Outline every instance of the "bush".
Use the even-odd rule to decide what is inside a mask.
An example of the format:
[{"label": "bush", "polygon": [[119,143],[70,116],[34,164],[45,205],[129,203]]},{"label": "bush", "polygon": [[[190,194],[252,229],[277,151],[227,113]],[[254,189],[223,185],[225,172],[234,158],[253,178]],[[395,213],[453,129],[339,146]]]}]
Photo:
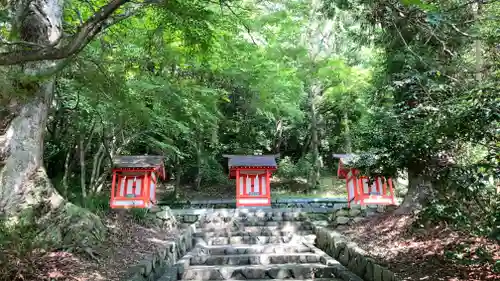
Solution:
[{"label": "bush", "polygon": [[[441,172],[439,180],[435,183],[438,188],[438,192],[437,197],[433,198],[421,216],[421,221],[437,223],[444,222],[456,228],[465,230],[480,235],[486,235],[498,232],[500,221],[500,196],[496,193],[495,186],[489,180],[489,174],[483,169],[476,166],[469,166],[465,167],[453,167]],[[499,239],[500,235],[495,234],[495,239]]]},{"label": "bush", "polygon": [[307,179],[312,168],[312,164],[308,156],[300,159],[297,163],[293,163],[290,157],[286,156],[281,159],[278,164],[278,169],[276,175],[281,178],[286,179],[292,180],[298,178],[303,178]]},{"label": "bush", "polygon": [[17,221],[8,220],[0,217],[0,280],[10,281],[19,280],[29,280],[31,276],[35,275],[37,271],[36,267],[34,263],[35,257],[33,257],[35,249],[41,245],[36,245],[38,231],[31,215],[24,215]]},{"label": "bush", "polygon": [[109,211],[110,209],[110,194],[108,193],[101,193],[93,196],[88,197],[83,200],[83,207],[94,213],[99,214],[105,213]]}]

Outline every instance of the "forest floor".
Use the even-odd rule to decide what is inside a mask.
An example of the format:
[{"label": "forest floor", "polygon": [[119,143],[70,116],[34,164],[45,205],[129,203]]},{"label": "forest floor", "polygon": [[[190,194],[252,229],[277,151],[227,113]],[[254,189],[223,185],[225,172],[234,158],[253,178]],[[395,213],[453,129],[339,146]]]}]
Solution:
[{"label": "forest floor", "polygon": [[[308,187],[305,180],[301,179],[283,181],[275,178],[271,181],[271,195],[273,199],[282,198],[327,198],[346,197],[345,181],[338,180],[331,176],[325,176],[320,178],[320,183],[318,188],[311,192],[307,192]],[[215,185],[207,187],[203,187],[199,190],[195,190],[190,186],[184,186],[179,192],[179,199],[184,200],[188,199],[191,200],[229,199],[236,199],[235,183],[229,183],[231,184],[219,185]],[[173,187],[169,186],[168,188],[173,190]]]},{"label": "forest floor", "polygon": [[[159,244],[165,244],[179,235],[178,230],[166,231],[157,226],[140,224],[130,215],[120,215],[113,213],[106,216],[104,221],[109,231],[107,239],[99,249],[95,249],[97,253],[97,259],[62,251],[44,252],[33,251],[16,261],[12,261],[12,270],[17,270],[17,280],[64,281],[105,281],[125,280],[129,268],[147,258]],[[3,277],[0,271],[0,280],[10,280]]]},{"label": "forest floor", "polygon": [[444,225],[417,229],[413,228],[415,218],[408,216],[395,216],[388,213],[375,218],[371,218],[367,221],[362,221],[347,227],[338,229],[355,242],[371,256],[381,264],[386,266],[394,272],[401,280],[410,281],[422,280],[437,281],[459,281],[500,280],[500,245],[494,241],[451,229]]},{"label": "forest floor", "polygon": [[[284,198],[344,198],[348,197],[345,185],[345,180],[340,180],[334,175],[325,175],[320,178],[318,188],[308,193],[308,186],[305,179],[298,178],[293,180],[284,180],[274,177],[271,181],[271,196],[273,199]],[[235,183],[234,182],[222,185],[216,185],[200,188],[200,190],[196,190],[191,186],[183,186],[178,192],[178,200],[199,200],[222,199],[236,199]],[[396,179],[397,187],[395,196],[399,197],[406,192],[407,182],[403,179]],[[173,185],[168,183],[166,193],[173,191]]]}]

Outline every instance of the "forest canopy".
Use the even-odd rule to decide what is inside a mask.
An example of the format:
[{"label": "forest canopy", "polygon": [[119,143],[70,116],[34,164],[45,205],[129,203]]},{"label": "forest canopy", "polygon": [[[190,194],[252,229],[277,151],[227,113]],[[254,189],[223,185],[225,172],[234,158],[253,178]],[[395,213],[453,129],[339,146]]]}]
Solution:
[{"label": "forest canopy", "polygon": [[[397,177],[403,174],[408,176],[408,190],[398,212],[411,212],[433,201],[427,210],[437,220],[447,220],[468,225],[480,217],[484,233],[499,235],[500,211],[495,188],[498,183],[500,80],[500,3],[496,1],[353,0],[241,1],[70,1],[35,0],[3,3],[0,18],[0,215],[16,215],[30,207],[47,220],[51,214],[68,214],[77,207],[90,220],[96,219],[90,212],[75,206],[107,205],[112,157],[119,155],[162,155],[176,186],[189,185],[199,191],[228,182],[223,154],[281,154],[277,176],[286,179],[303,178],[307,184],[306,192],[316,191],[323,175],[332,175],[337,168],[332,153],[355,153],[360,156],[353,165],[368,175],[379,174]],[[468,213],[462,203],[473,198],[479,207],[466,218],[456,220],[457,214]]]}]

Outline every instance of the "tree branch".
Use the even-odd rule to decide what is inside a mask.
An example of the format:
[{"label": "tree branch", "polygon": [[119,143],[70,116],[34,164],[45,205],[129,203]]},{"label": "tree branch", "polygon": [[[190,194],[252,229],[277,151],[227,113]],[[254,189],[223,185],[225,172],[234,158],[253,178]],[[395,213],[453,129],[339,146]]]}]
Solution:
[{"label": "tree branch", "polygon": [[29,50],[19,50],[0,53],[0,65],[13,65],[32,61],[53,60],[65,59],[79,52],[102,30],[122,20],[131,16],[147,3],[139,4],[127,11],[122,15],[111,17],[114,12],[131,0],[113,0],[106,5],[102,7],[95,13],[84,23],[80,27],[78,32],[71,38],[67,44],[59,48],[54,46],[45,46],[41,48]]}]

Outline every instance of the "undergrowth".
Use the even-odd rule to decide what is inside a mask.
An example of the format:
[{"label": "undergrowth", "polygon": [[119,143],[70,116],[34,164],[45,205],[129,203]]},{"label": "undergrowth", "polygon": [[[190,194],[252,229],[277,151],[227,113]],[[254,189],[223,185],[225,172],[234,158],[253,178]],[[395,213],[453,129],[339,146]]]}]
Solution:
[{"label": "undergrowth", "polygon": [[25,215],[20,217],[17,221],[9,220],[0,217],[0,281],[7,281],[28,280],[37,273],[36,260],[41,253],[35,249],[42,249],[44,245],[37,244],[37,240],[38,230],[31,215]]},{"label": "undergrowth", "polygon": [[490,264],[493,271],[500,272],[500,253],[491,251],[497,251],[498,247],[488,247],[488,244],[500,243],[500,195],[496,192],[494,175],[482,167],[474,166],[467,167],[454,167],[443,171],[441,180],[436,181],[437,191],[434,198],[430,199],[428,204],[415,223],[415,227],[422,227],[426,225],[445,225],[450,228],[475,237],[484,242],[479,246],[464,242],[444,253],[446,258],[456,263],[471,265]]}]

